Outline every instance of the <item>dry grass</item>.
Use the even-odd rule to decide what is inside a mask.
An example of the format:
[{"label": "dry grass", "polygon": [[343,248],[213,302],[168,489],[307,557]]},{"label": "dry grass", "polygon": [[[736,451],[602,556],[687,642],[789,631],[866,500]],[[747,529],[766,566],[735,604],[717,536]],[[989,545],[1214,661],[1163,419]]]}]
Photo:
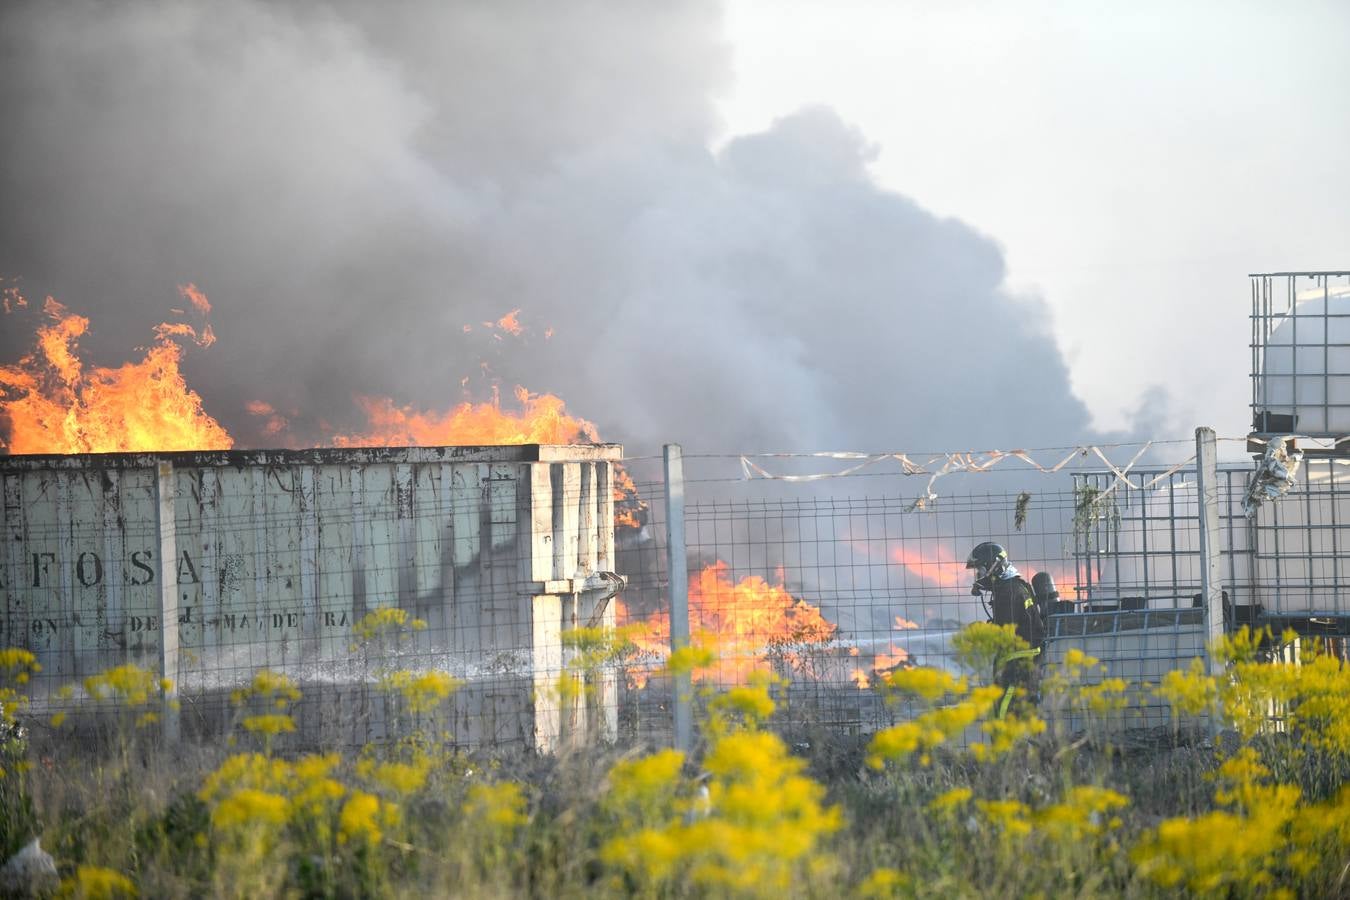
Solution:
[{"label": "dry grass", "polygon": [[[1192,672],[1165,687],[1175,705],[1222,716],[1231,731],[1217,748],[1186,722],[1145,744],[1110,727],[1120,704],[1082,676],[1095,662],[1081,657],[1044,680],[1041,706],[1016,702],[1002,719],[980,674],[998,672],[1007,637],[975,628],[965,638],[972,677],[960,681],[922,673],[892,676],[890,689],[929,711],[876,736],[846,737],[821,730],[781,736],[766,728],[779,686],[766,679],[706,699],[700,751],[691,758],[651,748],[594,747],[556,757],[461,755],[415,734],[397,744],[326,755],[274,751],[278,719],[238,715],[235,748],[195,743],[162,748],[140,715],[124,715],[100,742],[64,740],[62,728],[25,734],[16,683],[3,722],[0,849],[10,853],[36,835],[58,862],[67,894],[110,897],[131,889],[145,896],[473,896],[477,897],[890,896],[904,897],[1109,896],[1328,896],[1343,894],[1350,855],[1350,795],[1341,789],[1350,761],[1350,677],[1338,662],[1306,653],[1303,667],[1268,665],[1260,642],[1241,635],[1226,644],[1229,674],[1217,680]],[[238,698],[244,712],[262,696],[283,716],[293,688],[266,674]],[[1054,707],[1087,714],[1089,732],[1069,735],[1039,716]],[[1272,702],[1284,711],[1282,730],[1272,730],[1267,713]],[[3,672],[12,683],[22,664]]]}]

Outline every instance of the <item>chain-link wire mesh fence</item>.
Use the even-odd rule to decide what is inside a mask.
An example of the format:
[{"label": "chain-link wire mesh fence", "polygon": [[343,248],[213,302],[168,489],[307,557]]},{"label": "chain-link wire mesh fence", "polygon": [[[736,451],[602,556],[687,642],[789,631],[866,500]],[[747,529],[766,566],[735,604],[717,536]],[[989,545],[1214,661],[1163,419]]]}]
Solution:
[{"label": "chain-link wire mesh fence", "polygon": [[[260,670],[295,681],[302,697],[278,704],[295,728],[276,736],[282,746],[367,744],[415,734],[460,746],[518,746],[547,751],[592,740],[668,744],[676,698],[664,666],[672,638],[664,483],[657,457],[618,459],[618,450],[529,447],[174,455],[167,482],[149,457],[0,460],[4,480],[3,643],[35,652],[44,669],[25,688],[36,723],[65,712],[98,719],[126,706],[126,696],[88,679],[128,662],[174,682],[169,696],[143,705],[156,715],[178,702],[176,719],[184,735],[220,736],[282,699],[252,686]],[[1177,463],[1129,470],[954,475],[935,493],[928,478],[871,472],[802,483],[748,477],[733,459],[692,457],[685,510],[690,638],[713,657],[693,674],[697,689],[726,689],[767,673],[781,682],[777,725],[788,731],[867,734],[907,714],[886,704],[880,684],[894,668],[921,664],[957,671],[951,639],[963,626],[989,618],[964,563],[973,545],[989,540],[1002,544],[1023,577],[1051,574],[1061,596],[1047,604],[1046,662],[1082,649],[1131,683],[1137,725],[1166,725],[1171,712],[1151,692],[1163,675],[1204,654],[1198,497],[1193,469]],[[1350,501],[1339,459],[1308,461],[1287,495],[1244,513],[1250,464],[1223,467],[1217,493],[1225,624],[1289,624],[1333,635],[1345,632],[1339,588]]]}]

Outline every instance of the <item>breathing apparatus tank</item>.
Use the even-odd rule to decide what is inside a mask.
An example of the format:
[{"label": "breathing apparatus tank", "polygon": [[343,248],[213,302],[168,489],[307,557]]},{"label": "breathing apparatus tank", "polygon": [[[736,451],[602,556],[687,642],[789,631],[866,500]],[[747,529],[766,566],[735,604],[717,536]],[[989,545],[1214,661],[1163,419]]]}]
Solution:
[{"label": "breathing apparatus tank", "polygon": [[1037,604],[1041,610],[1043,616],[1051,613],[1055,609],[1055,605],[1059,600],[1060,594],[1054,582],[1053,577],[1049,572],[1041,571],[1034,575],[1031,582],[1032,588]]}]

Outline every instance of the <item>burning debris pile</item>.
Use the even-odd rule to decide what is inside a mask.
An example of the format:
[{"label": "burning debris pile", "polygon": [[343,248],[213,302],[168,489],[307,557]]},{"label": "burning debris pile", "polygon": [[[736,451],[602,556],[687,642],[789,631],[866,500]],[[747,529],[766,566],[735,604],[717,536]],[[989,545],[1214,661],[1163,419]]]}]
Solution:
[{"label": "burning debris pile", "polygon": [[[893,645],[875,656],[870,666],[860,663],[860,648],[842,642],[838,625],[828,620],[819,607],[794,595],[784,586],[781,570],[774,584],[759,576],[747,576],[733,582],[727,563],[719,560],[703,567],[690,582],[688,599],[691,637],[695,644],[713,652],[718,663],[694,672],[694,678],[721,683],[744,683],[751,672],[766,671],[814,680],[856,684],[863,689],[870,688],[872,676],[908,663],[908,652]],[[638,660],[628,671],[629,684],[640,689],[668,655],[671,640],[669,614],[661,609],[642,617],[620,601],[617,620],[639,652]],[[919,627],[897,616],[898,630]]]}]

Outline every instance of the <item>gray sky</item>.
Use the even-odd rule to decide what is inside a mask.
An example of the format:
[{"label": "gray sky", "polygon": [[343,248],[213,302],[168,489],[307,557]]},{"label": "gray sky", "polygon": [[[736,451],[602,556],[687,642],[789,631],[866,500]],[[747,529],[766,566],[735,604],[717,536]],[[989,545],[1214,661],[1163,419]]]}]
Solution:
[{"label": "gray sky", "polygon": [[876,145],[872,176],[936,212],[970,222],[1004,249],[1012,290],[1040,295],[1052,310],[1054,335],[1067,357],[1074,387],[1101,428],[1121,428],[1149,385],[1164,386],[1170,406],[1163,421],[1174,437],[1207,423],[1226,435],[1245,434],[1249,427],[1248,272],[1350,268],[1350,6],[1343,2],[928,2],[821,2],[730,0],[726,28],[735,51],[733,89],[720,103],[727,135],[755,129],[803,103],[827,103]]},{"label": "gray sky", "polygon": [[[460,401],[459,381],[487,357],[504,384],[551,392],[638,452],[675,440],[693,450],[959,448],[1061,445],[1123,434],[1182,438],[1203,421],[1230,435],[1246,433],[1248,270],[1349,265],[1346,14],[1331,4],[1273,20],[1258,5],[1173,8],[1169,5],[883,4],[547,3],[429,4],[388,9],[342,0],[286,4],[129,1],[123,4],[15,2],[0,12],[0,104],[6,111],[0,273],[95,320],[84,347],[102,363],[120,363],[177,301],[176,284],[194,280],[213,300],[217,345],[189,353],[188,379],[242,444],[266,442],[244,404],[261,399],[303,421],[359,428],[356,394],[381,394],[429,410]],[[529,343],[513,353],[460,329],[519,307]],[[4,321],[0,359],[21,354],[29,332]]]}]

